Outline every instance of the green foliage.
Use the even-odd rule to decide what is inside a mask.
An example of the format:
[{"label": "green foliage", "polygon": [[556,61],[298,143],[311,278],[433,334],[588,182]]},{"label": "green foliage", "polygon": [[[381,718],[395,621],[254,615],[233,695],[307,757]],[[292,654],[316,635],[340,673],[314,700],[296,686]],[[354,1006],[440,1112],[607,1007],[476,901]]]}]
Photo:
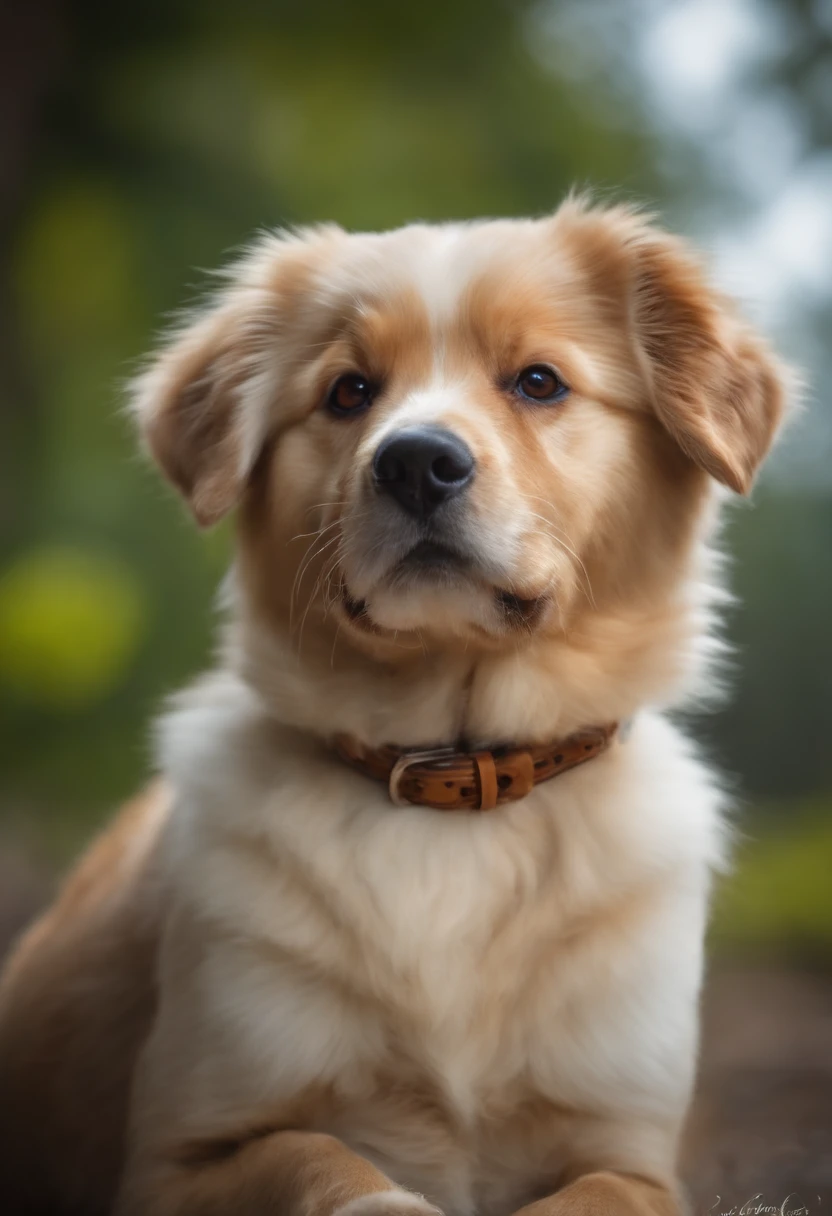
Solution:
[{"label": "green foliage", "polygon": [[712,936],[716,950],[726,953],[780,953],[787,956],[801,955],[810,960],[828,965],[832,960],[832,820],[829,805],[818,804],[808,807],[783,807],[776,828],[769,821],[768,830],[756,838],[743,838],[736,849],[735,872],[721,882],[717,896]]},{"label": "green foliage", "polygon": [[140,641],[145,615],[141,589],[129,569],[113,557],[69,550],[29,551],[0,577],[0,681],[22,699],[57,710],[74,709],[106,697],[124,677]]},{"label": "green foliage", "polygon": [[721,714],[707,728],[715,750],[727,767],[744,775],[746,789],[759,800],[792,800],[832,789],[832,631],[829,627],[832,587],[832,495],[781,490],[775,494],[762,488],[751,503],[739,502],[731,513],[725,544],[731,556],[731,581],[738,597],[738,607],[729,614],[730,636],[736,648],[730,676],[731,698]]}]

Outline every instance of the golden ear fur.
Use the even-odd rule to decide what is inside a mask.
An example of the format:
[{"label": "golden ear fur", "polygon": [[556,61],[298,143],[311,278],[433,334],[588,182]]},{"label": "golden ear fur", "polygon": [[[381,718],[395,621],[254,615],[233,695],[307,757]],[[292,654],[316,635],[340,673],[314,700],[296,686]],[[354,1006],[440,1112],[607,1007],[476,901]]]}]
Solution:
[{"label": "golden ear fur", "polygon": [[585,252],[589,236],[596,274],[602,261],[616,263],[612,281],[625,293],[637,355],[645,374],[651,408],[689,458],[719,481],[739,493],[747,493],[784,417],[788,390],[796,381],[757,334],[738,316],[732,303],[710,286],[697,259],[684,242],[663,232],[631,208],[594,209],[578,198],[565,203],[565,220],[583,235]]},{"label": "golden ear fur", "polygon": [[730,489],[745,494],[750,490],[755,474],[770,448],[784,414],[787,382],[784,370],[766,346],[705,283],[700,269],[681,243],[665,236],[651,241],[638,242],[635,253],[634,316],[636,334],[648,361],[654,407],[660,420],[690,458]]},{"label": "golden ear fur", "polygon": [[265,294],[252,289],[237,292],[175,336],[144,373],[132,383],[132,404],[148,449],[168,478],[186,499],[201,526],[211,526],[236,505],[265,438],[271,396],[275,387],[274,352],[269,350],[269,334],[277,329]]},{"label": "golden ear fur", "polygon": [[285,333],[314,268],[325,264],[344,234],[335,225],[265,235],[224,276],[228,285],[204,311],[179,328],[131,385],[131,407],[150,453],[188,503],[199,524],[209,527],[229,512],[240,500],[251,472],[269,434],[280,383],[280,345],[292,346]]}]

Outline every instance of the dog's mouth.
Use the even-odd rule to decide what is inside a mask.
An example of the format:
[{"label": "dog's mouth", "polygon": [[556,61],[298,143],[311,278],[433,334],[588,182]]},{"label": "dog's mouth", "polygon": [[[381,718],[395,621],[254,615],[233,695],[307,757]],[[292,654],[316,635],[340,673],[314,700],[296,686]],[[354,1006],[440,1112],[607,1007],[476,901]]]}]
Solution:
[{"label": "dog's mouth", "polygon": [[[384,580],[384,590],[404,593],[422,588],[458,587],[464,584],[471,571],[472,563],[464,554],[447,544],[432,540],[424,539],[415,544],[396,564]],[[354,596],[349,590],[343,573],[341,583],[341,602],[347,616],[352,623],[364,628],[380,628],[373,620],[366,599]]]},{"label": "dog's mouth", "polygon": [[389,582],[392,588],[404,588],[417,582],[447,584],[456,583],[471,569],[471,561],[462,553],[448,545],[430,540],[423,540],[416,544],[397,564],[390,575]]},{"label": "dog's mouth", "polygon": [[340,587],[340,601],[350,621],[357,625],[372,627],[372,622],[367,611],[367,601],[363,599],[354,599],[350,593],[342,576]]},{"label": "dog's mouth", "polygon": [[[495,611],[496,623],[506,630],[533,628],[543,615],[548,601],[548,595],[525,597],[506,589],[494,587],[489,589]],[[353,596],[342,574],[340,585],[340,602],[344,612],[351,624],[362,630],[379,633],[390,633],[373,619],[371,608],[367,599]],[[422,553],[416,559],[417,563],[424,564],[431,573],[443,573],[451,559],[441,554]]]},{"label": "dog's mouth", "polygon": [[547,597],[544,595],[526,598],[506,590],[496,589],[495,594],[496,603],[506,617],[506,623],[510,625],[519,625],[530,627],[539,619],[543,612]]}]

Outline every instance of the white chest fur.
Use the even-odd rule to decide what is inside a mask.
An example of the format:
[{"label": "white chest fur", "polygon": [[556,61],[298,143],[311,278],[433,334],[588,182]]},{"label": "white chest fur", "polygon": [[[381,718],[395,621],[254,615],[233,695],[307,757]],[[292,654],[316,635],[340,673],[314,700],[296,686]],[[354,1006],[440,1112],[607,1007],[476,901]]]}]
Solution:
[{"label": "white chest fur", "polygon": [[[168,847],[176,871],[177,911],[165,959],[159,1037],[168,1041],[165,1057],[180,1061],[182,1116],[192,1121],[195,1111],[269,1110],[307,1092],[327,1090],[340,1094],[336,1130],[409,1184],[435,1194],[450,1211],[469,1212],[489,1140],[488,1121],[511,1125],[512,1105],[551,1104],[552,1112],[575,1111],[598,1127],[625,1122],[646,1169],[668,1168],[674,1129],[686,1104],[695,1056],[696,1006],[709,875],[723,850],[716,792],[683,739],[661,718],[643,715],[626,744],[540,788],[521,803],[481,816],[391,807],[384,789],[350,772],[314,744],[272,725],[238,688],[230,687],[173,714],[165,723],[164,762],[180,793]],[[555,1142],[522,1149],[543,1172],[558,1156]],[[431,1165],[437,1119],[458,1149]],[[390,1091],[400,1086],[402,1135],[391,1132]],[[406,1095],[418,1091],[424,1127]],[[192,1013],[205,1031],[194,1042]],[[164,986],[177,987],[176,999],[164,1000]]]}]

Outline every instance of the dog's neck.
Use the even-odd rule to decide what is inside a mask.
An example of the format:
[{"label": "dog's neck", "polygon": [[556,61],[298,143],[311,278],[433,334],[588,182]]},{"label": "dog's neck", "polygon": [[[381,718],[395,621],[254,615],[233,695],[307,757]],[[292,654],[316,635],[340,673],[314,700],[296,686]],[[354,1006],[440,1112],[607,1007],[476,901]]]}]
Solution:
[{"label": "dog's neck", "polygon": [[510,742],[527,743],[561,737],[590,724],[631,719],[644,705],[672,706],[703,692],[714,650],[710,632],[713,592],[709,582],[701,577],[684,581],[668,599],[608,613],[592,612],[578,631],[530,639],[508,652],[476,654],[455,647],[408,657],[398,663],[380,662],[312,626],[299,644],[290,634],[247,614],[242,596],[227,636],[227,661],[259,694],[270,711],[278,720],[328,739],[345,732],[370,747],[392,744],[405,748],[444,744],[478,747]]}]

